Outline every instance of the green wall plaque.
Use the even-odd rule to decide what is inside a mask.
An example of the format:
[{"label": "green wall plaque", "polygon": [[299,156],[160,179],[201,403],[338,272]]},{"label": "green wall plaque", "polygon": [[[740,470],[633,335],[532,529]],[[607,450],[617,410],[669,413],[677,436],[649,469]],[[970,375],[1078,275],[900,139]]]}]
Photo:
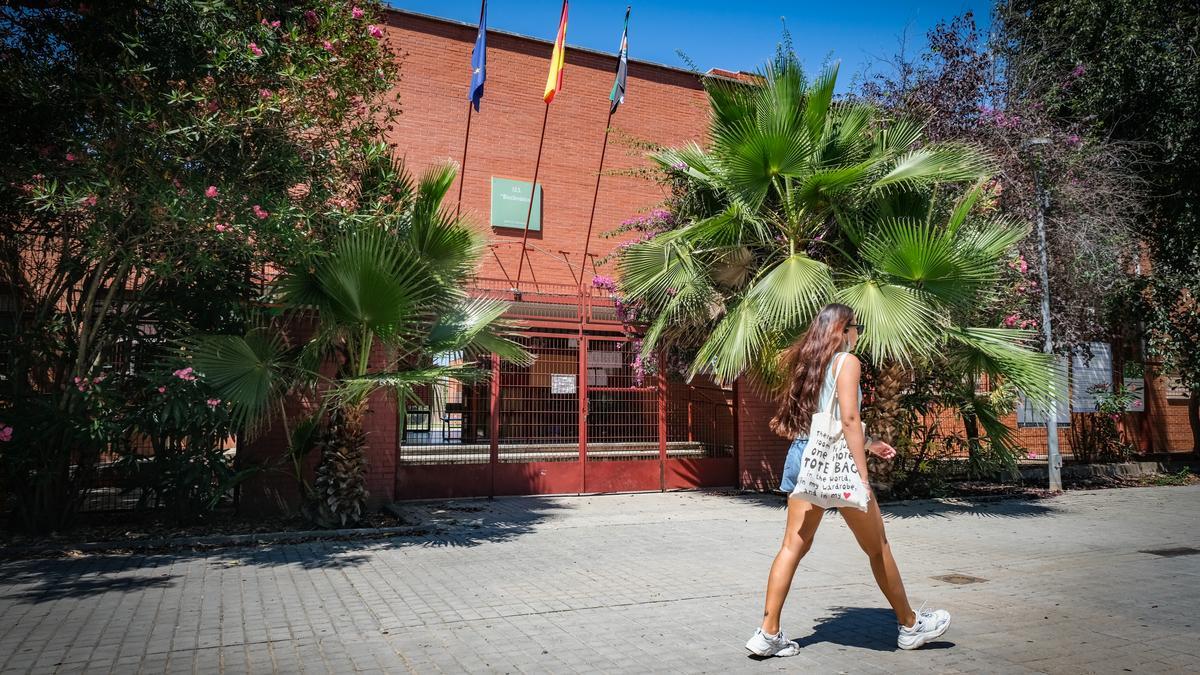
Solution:
[{"label": "green wall plaque", "polygon": [[541,231],[542,186],[538,184],[531,213],[529,213],[529,204],[531,183],[492,176],[490,208],[490,223],[492,227],[523,229],[528,214],[530,231]]}]

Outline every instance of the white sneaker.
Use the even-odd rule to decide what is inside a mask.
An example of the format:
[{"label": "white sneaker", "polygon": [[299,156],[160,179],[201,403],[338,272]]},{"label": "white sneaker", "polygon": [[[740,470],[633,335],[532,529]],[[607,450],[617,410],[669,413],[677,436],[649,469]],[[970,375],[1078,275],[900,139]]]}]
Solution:
[{"label": "white sneaker", "polygon": [[900,649],[909,650],[916,649],[942,636],[949,628],[951,621],[951,615],[945,610],[940,609],[932,611],[918,611],[916,621],[912,627],[900,626],[898,639],[897,643]]},{"label": "white sneaker", "polygon": [[768,657],[774,656],[783,657],[796,656],[801,649],[798,644],[787,639],[782,629],[776,636],[767,635],[760,627],[746,644],[746,649],[759,656]]}]

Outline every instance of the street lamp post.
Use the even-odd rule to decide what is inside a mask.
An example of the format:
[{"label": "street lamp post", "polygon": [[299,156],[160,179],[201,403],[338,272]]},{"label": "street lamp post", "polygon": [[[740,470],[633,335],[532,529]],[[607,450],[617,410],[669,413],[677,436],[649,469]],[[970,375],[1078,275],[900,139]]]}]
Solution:
[{"label": "street lamp post", "polygon": [[[1048,196],[1045,191],[1041,159],[1037,151],[1052,142],[1047,138],[1032,138],[1022,143],[1022,147],[1031,150],[1035,168],[1036,222],[1040,268],[1042,329],[1044,339],[1043,352],[1054,357],[1050,307],[1050,294],[1048,272],[1048,255],[1045,222],[1045,210],[1048,205]],[[1058,434],[1058,406],[1056,385],[1054,401],[1052,400],[1046,415],[1048,456],[1048,489],[1052,492],[1062,491],[1061,470],[1062,462]]]}]

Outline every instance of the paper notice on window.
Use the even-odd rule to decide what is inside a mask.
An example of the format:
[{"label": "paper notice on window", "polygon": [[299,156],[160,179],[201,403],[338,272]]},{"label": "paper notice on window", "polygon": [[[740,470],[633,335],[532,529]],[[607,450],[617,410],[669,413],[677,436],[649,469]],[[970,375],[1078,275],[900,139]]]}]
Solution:
[{"label": "paper notice on window", "polygon": [[551,394],[572,394],[576,393],[576,376],[572,374],[551,374]]}]

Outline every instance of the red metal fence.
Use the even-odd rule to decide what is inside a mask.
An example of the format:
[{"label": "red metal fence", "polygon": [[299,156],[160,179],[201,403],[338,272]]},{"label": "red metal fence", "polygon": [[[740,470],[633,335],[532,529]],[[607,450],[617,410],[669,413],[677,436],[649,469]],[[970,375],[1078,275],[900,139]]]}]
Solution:
[{"label": "red metal fence", "polygon": [[733,392],[706,384],[669,383],[664,374],[639,374],[635,343],[625,336],[600,336],[543,329],[524,333],[519,339],[536,360],[527,366],[487,358],[480,366],[492,369],[492,381],[471,385],[444,382],[419,392],[423,404],[406,410],[398,451],[397,494],[400,498],[649,491],[735,484]]}]

